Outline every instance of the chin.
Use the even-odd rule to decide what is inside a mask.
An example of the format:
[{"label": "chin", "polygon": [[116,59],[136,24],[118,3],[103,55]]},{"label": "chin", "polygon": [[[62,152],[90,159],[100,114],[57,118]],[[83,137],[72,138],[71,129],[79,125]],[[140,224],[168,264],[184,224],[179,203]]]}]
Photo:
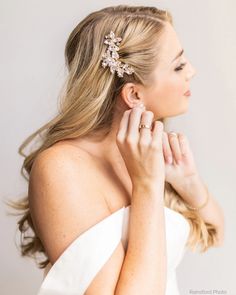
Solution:
[{"label": "chin", "polygon": [[178,115],[184,114],[187,113],[188,109],[189,108],[185,108],[181,111],[180,111]]}]

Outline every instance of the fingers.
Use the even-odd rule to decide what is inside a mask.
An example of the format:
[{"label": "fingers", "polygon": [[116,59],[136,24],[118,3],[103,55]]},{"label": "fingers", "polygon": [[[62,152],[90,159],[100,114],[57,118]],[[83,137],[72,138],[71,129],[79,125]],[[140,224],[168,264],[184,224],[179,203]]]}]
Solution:
[{"label": "fingers", "polygon": [[172,150],[172,153],[176,162],[179,163],[181,161],[182,157],[181,150],[179,144],[178,134],[173,132],[173,133],[171,132],[167,134],[169,135],[168,136],[171,150]]},{"label": "fingers", "polygon": [[[165,160],[171,165],[175,159],[175,163],[180,163],[183,156],[184,158],[188,151],[188,141],[184,134],[180,133],[170,132],[168,133],[164,132],[164,127],[162,121],[156,121],[152,122],[154,116],[153,112],[149,111],[145,111],[145,108],[139,107],[133,107],[135,108],[125,111],[121,120],[119,128],[117,134],[117,141],[123,142],[126,141],[131,145],[139,143],[140,147],[146,147],[150,145],[156,149],[161,149],[163,152]],[[150,126],[151,128],[139,128],[139,124],[144,124]]]},{"label": "fingers", "polygon": [[128,123],[127,135],[127,139],[134,140],[136,143],[139,139],[139,127],[138,129],[141,119],[142,114],[144,111],[146,109],[138,106],[136,107],[135,107],[131,110]]},{"label": "fingers", "polygon": [[153,112],[149,111],[144,111],[141,116],[140,124],[144,124],[150,126],[150,130],[149,128],[140,128],[139,132],[140,136],[139,142],[142,144],[147,145],[149,145],[152,139],[151,131],[150,131],[152,127],[152,121],[154,116]]},{"label": "fingers", "polygon": [[151,146],[160,151],[162,151],[163,147],[162,146],[162,136],[164,128],[164,126],[162,122],[160,121],[154,121],[154,125],[152,133],[152,139]]},{"label": "fingers", "polygon": [[125,140],[129,145],[131,145],[137,143],[139,139],[139,127],[138,129],[140,122],[142,113],[145,109],[146,108],[141,106],[137,106],[132,109],[126,110],[123,114],[122,119],[121,119],[118,131],[116,135],[117,143],[124,143]]},{"label": "fingers", "polygon": [[170,163],[168,160],[168,159],[172,153],[172,160],[174,159],[178,164],[186,154],[188,149],[188,142],[186,137],[181,133],[170,132],[168,133],[164,132],[163,135],[163,144],[164,156],[167,162]]},{"label": "fingers", "polygon": [[129,117],[131,110],[126,110],[123,114],[116,136],[117,141],[119,142],[123,142],[125,140],[126,136],[126,135],[128,128]]},{"label": "fingers", "polygon": [[168,134],[165,132],[163,132],[162,141],[163,139],[163,147],[164,157],[167,163],[172,164],[173,160],[172,155],[172,151],[169,143]]},{"label": "fingers", "polygon": [[[125,111],[121,120],[119,128],[117,134],[117,141],[122,143],[125,141],[131,146],[135,144],[135,143],[139,143],[139,147],[146,147],[150,145],[150,144],[154,147],[162,150],[162,134],[164,127],[161,121],[153,121],[154,114],[150,111],[145,111],[145,108],[137,107],[133,107],[135,108]],[[144,124],[150,126],[150,128],[139,128],[139,124]]]},{"label": "fingers", "polygon": [[182,154],[182,156],[185,156],[187,154],[189,147],[188,139],[187,138],[184,134],[180,133],[179,134],[178,136],[179,140],[180,146]]}]

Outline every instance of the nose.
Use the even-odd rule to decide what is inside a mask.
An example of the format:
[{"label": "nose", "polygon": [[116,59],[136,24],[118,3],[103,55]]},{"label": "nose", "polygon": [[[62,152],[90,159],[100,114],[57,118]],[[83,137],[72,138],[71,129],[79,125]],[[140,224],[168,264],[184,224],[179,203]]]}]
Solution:
[{"label": "nose", "polygon": [[187,80],[191,79],[196,73],[196,69],[193,67],[191,63],[189,63],[189,70],[187,74]]}]

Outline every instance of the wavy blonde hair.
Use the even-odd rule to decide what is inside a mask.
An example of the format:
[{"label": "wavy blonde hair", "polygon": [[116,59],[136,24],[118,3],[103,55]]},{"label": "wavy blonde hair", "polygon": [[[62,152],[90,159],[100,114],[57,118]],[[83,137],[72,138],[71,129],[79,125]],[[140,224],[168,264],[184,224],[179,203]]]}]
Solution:
[{"label": "wavy blonde hair", "polygon": [[[167,22],[173,25],[172,17],[169,12],[154,7],[118,5],[101,9],[90,14],[77,25],[70,34],[65,47],[65,57],[68,74],[60,96],[60,105],[58,114],[51,120],[25,139],[18,149],[19,154],[25,158],[21,170],[22,176],[28,181],[33,163],[37,155],[57,142],[63,140],[75,138],[102,130],[109,133],[117,97],[124,85],[128,82],[140,83],[146,85],[151,82],[151,74],[158,61],[158,46],[161,35]],[[188,219],[191,229],[187,245],[194,251],[197,245],[201,246],[201,252],[205,251],[216,243],[216,228],[211,224],[204,222],[197,212],[188,210],[183,200],[169,183],[165,182],[165,193],[164,197],[166,206],[182,214]],[[22,256],[29,256],[35,259],[39,268],[45,268],[49,261],[43,245],[36,233],[33,224],[29,207],[28,195],[17,201],[9,201],[9,206],[19,211],[22,216],[17,223],[21,236],[20,250]],[[135,73],[131,75],[124,74],[124,77],[117,77],[116,72],[113,76],[109,69],[101,67],[101,60],[106,48],[103,42],[105,37],[111,30],[118,36],[122,37],[119,53],[121,61],[127,63],[133,67]],[[22,151],[39,135],[39,145],[26,154]],[[43,254],[45,260],[41,261],[37,259],[38,254]],[[165,126],[165,118],[161,120]]]}]

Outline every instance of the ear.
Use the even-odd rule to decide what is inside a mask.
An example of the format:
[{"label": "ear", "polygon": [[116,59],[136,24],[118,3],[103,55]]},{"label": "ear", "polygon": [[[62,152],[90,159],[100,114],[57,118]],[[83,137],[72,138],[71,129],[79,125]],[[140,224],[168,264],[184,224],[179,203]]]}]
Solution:
[{"label": "ear", "polygon": [[123,87],[120,94],[121,98],[124,102],[129,108],[133,108],[135,106],[141,104],[139,103],[143,103],[141,89],[139,85],[129,82],[130,83],[126,83]]}]

